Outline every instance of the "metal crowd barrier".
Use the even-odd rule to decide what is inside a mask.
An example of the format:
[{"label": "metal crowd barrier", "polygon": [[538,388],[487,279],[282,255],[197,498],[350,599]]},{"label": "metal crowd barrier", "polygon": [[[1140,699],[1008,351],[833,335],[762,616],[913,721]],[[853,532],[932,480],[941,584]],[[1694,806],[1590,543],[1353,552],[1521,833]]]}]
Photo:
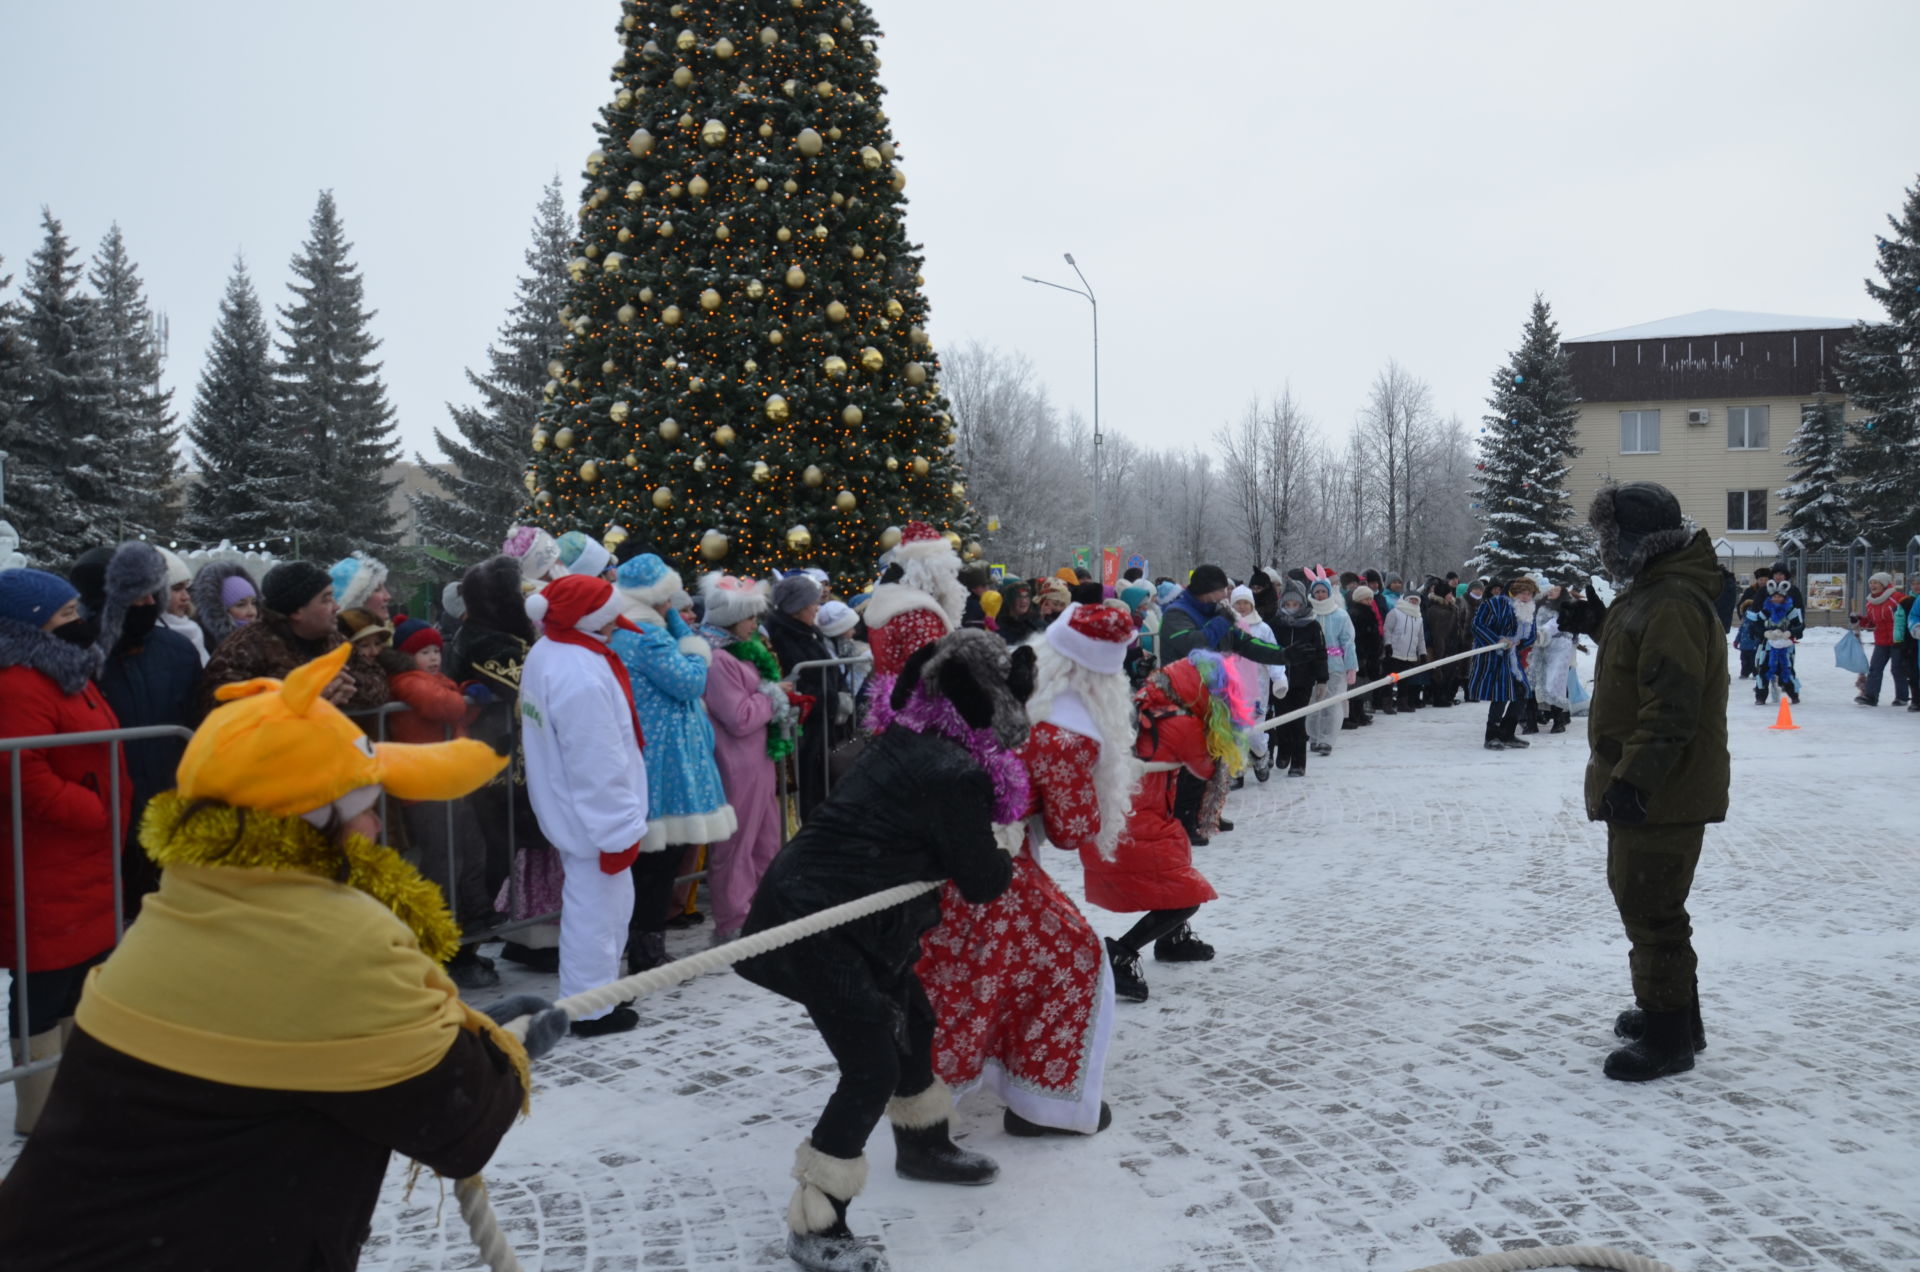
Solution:
[{"label": "metal crowd barrier", "polygon": [[[850,657],[803,661],[786,670],[785,677],[795,682],[797,689],[800,673],[817,669],[871,665],[871,655],[857,655]],[[785,767],[782,763],[779,774],[779,798],[781,841],[783,846],[787,839],[788,811],[788,794]],[[832,789],[832,724],[827,724],[829,743],[823,754],[823,793]],[[829,720],[832,707],[830,699],[823,699],[816,709],[826,713]],[[789,721],[782,726],[784,736],[790,740],[794,737],[792,723]],[[859,714],[857,710],[849,722],[849,729],[859,728]],[[792,757],[797,772],[800,761],[797,746]],[[793,798],[798,800],[798,792],[794,791]]]}]

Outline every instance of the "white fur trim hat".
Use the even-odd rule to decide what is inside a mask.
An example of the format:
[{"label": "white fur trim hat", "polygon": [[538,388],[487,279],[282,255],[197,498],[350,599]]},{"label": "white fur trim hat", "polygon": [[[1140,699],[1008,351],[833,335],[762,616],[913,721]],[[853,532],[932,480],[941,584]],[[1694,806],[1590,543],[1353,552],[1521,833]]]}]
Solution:
[{"label": "white fur trim hat", "polygon": [[747,619],[757,619],[765,613],[770,603],[765,584],[754,580],[745,580],[715,571],[703,577],[700,583],[701,593],[705,603],[704,622],[712,627],[729,628]]},{"label": "white fur trim hat", "polygon": [[923,557],[951,556],[958,560],[951,545],[941,533],[925,522],[915,521],[905,527],[899,545],[893,550],[895,559],[900,561]]},{"label": "white fur trim hat", "polygon": [[1073,603],[1045,631],[1045,639],[1053,648],[1073,662],[1098,673],[1114,674],[1123,671],[1126,654],[1135,634],[1132,620],[1125,611],[1105,605],[1089,605]]},{"label": "white fur trim hat", "polygon": [[630,559],[619,568],[616,577],[617,589],[627,597],[655,609],[667,605],[676,593],[683,591],[683,583],[679,575],[668,567],[660,557],[652,553],[644,553]]},{"label": "white fur trim hat", "polygon": [[859,615],[847,605],[839,601],[830,601],[819,609],[814,626],[824,635],[837,638],[853,630],[859,621]]},{"label": "white fur trim hat", "polygon": [[382,586],[388,575],[388,569],[383,563],[361,551],[356,551],[332,566],[329,573],[333,585],[335,603],[343,610],[363,607],[370,595]]}]

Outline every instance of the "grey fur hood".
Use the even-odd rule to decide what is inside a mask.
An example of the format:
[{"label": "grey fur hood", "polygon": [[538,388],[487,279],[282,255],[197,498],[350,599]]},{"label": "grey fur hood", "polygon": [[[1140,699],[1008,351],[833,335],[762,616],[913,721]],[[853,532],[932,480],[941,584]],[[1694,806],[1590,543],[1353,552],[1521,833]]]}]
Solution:
[{"label": "grey fur hood", "polygon": [[128,608],[137,600],[150,596],[159,604],[164,602],[168,587],[168,565],[159,551],[148,543],[136,540],[121,543],[108,563],[105,575],[105,598],[98,617],[98,634],[94,645],[105,657],[112,654],[123,630]]},{"label": "grey fur hood", "polygon": [[98,646],[77,646],[35,627],[9,618],[0,618],[0,667],[24,666],[49,677],[64,694],[71,695],[79,692],[88,681],[99,674],[104,658]]},{"label": "grey fur hood", "polygon": [[[1665,488],[1645,481],[1605,487],[1596,493],[1589,510],[1589,521],[1597,534],[1600,560],[1616,583],[1624,584],[1639,576],[1649,562],[1686,546],[1693,538],[1694,530],[1679,513],[1678,503]],[[1646,504],[1658,496],[1671,505],[1681,524],[1673,527],[1643,530],[1621,524],[1622,499],[1631,501],[1636,511],[1644,513]]]},{"label": "grey fur hood", "polygon": [[227,612],[227,608],[222,601],[222,587],[229,578],[240,577],[247,581],[258,597],[259,583],[243,565],[233,562],[215,562],[202,567],[189,586],[189,595],[193,605],[195,618],[204,633],[206,649],[209,654],[239,629]]}]

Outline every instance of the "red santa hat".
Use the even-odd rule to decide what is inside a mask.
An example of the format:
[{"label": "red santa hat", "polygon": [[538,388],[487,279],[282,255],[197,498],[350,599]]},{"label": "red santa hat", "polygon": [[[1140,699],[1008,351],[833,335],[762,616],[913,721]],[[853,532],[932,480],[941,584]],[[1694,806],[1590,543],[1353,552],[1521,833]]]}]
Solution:
[{"label": "red santa hat", "polygon": [[950,544],[942,534],[929,524],[922,521],[912,521],[902,531],[901,539],[894,552],[895,559],[903,561],[916,558],[952,556],[956,563],[958,559]]},{"label": "red santa hat", "polygon": [[1052,647],[1073,662],[1097,673],[1114,674],[1122,671],[1127,650],[1136,632],[1130,616],[1124,610],[1104,604],[1096,605],[1074,603],[1046,629],[1045,638]]},{"label": "red santa hat", "polygon": [[543,590],[525,598],[525,610],[535,623],[559,630],[598,631],[621,614],[623,605],[611,583],[601,577],[586,575],[568,575],[547,585]]}]

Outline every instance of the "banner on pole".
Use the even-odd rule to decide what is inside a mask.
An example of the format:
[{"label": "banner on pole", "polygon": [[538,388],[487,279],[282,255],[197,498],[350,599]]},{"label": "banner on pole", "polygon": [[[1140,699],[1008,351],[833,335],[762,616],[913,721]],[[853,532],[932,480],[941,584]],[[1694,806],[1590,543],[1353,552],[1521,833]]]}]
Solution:
[{"label": "banner on pole", "polygon": [[1071,563],[1074,569],[1085,570],[1090,576],[1094,573],[1095,563],[1094,550],[1091,546],[1077,545],[1071,549]]},{"label": "banner on pole", "polygon": [[1122,556],[1121,551],[1118,547],[1110,547],[1103,550],[1100,577],[1102,584],[1109,587],[1118,587]]}]

